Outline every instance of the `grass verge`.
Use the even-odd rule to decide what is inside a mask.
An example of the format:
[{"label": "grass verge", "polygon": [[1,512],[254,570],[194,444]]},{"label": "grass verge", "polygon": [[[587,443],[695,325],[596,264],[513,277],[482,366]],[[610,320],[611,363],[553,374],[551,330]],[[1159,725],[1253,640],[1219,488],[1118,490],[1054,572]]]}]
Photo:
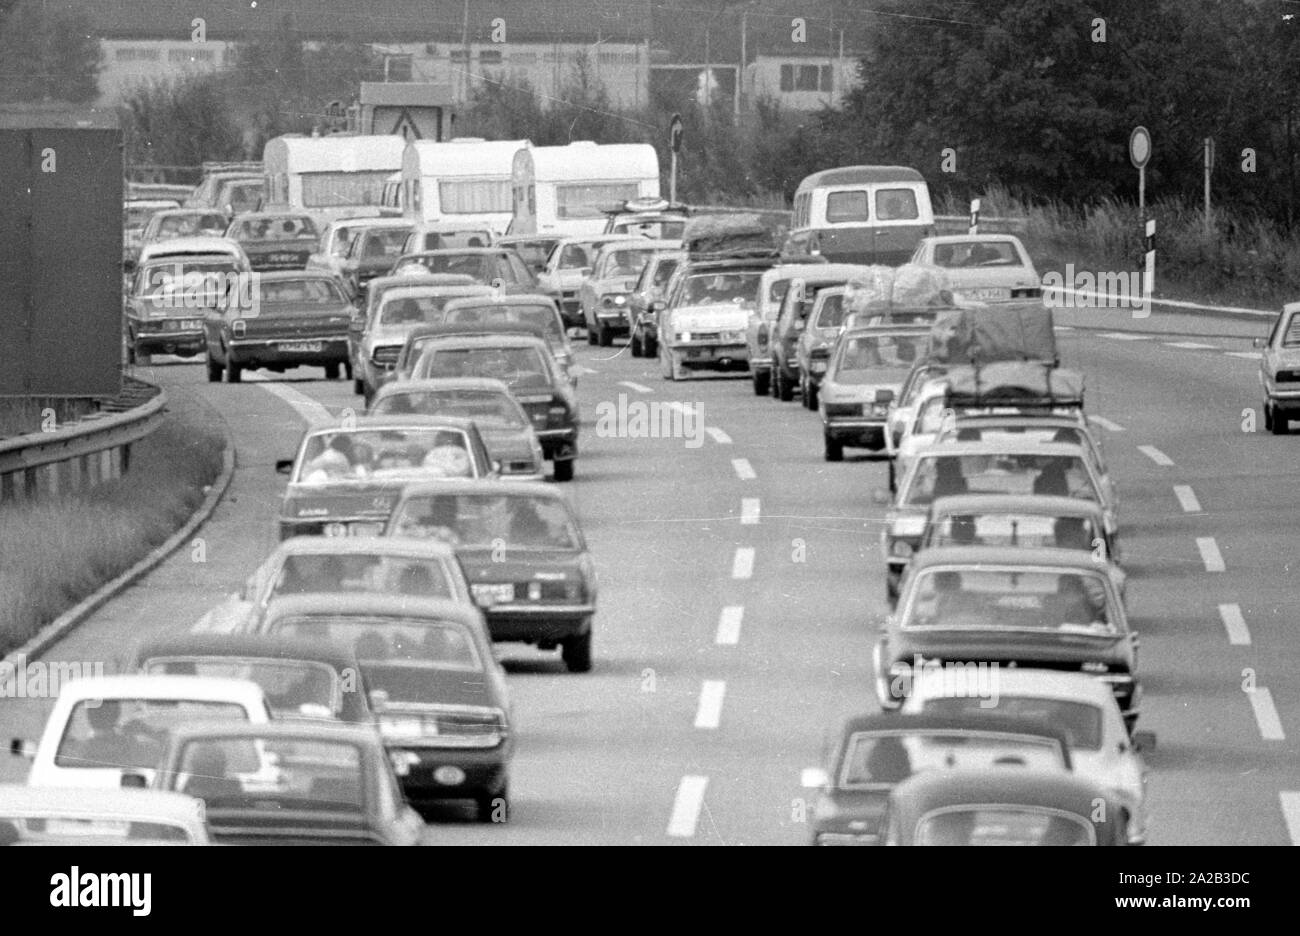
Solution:
[{"label": "grass verge", "polygon": [[166,418],[156,430],[133,447],[131,469],[122,478],[83,492],[29,502],[0,505],[0,657],[30,639],[41,627],[146,556],[186,522],[205,497],[204,489],[220,474],[225,437],[219,413],[189,394],[172,393]]}]

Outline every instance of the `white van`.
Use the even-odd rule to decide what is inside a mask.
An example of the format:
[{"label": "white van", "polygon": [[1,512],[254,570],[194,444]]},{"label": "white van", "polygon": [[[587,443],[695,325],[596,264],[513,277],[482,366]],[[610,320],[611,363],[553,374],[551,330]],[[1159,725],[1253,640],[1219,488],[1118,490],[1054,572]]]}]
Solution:
[{"label": "white van", "polygon": [[381,213],[385,184],[391,175],[401,169],[405,139],[397,135],[337,135],[321,137],[286,135],[267,141],[263,156],[267,203],[263,210],[294,210],[308,213],[323,226],[334,218]]},{"label": "white van", "polygon": [[927,182],[917,170],[898,166],[852,166],[821,171],[804,178],[794,196],[794,215],[786,246],[787,252],[818,254],[833,262],[898,266],[907,262],[923,237],[935,235],[935,222]]},{"label": "white van", "polygon": [[599,145],[591,141],[577,141],[564,146],[526,148],[515,154],[512,174],[513,218],[508,233],[514,235],[553,233],[568,236],[596,236],[604,233],[607,223],[606,211],[632,199],[659,197],[659,161],[654,147],[648,144],[621,144]]},{"label": "white van", "polygon": [[461,138],[446,142],[412,141],[405,146],[401,166],[404,212],[406,218],[422,225],[451,225],[457,229],[488,228],[495,234],[502,234],[511,220],[511,171],[516,152],[531,145],[528,140],[488,141],[478,138]]}]

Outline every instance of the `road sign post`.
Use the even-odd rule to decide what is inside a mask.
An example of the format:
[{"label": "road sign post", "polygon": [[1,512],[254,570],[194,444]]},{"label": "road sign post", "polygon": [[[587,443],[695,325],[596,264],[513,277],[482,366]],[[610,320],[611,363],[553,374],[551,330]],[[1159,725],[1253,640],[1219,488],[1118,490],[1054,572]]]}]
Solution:
[{"label": "road sign post", "polygon": [[670,162],[670,201],[675,203],[677,199],[677,158],[681,148],[683,132],[683,125],[680,114],[673,114],[670,126],[670,145],[671,149]]},{"label": "road sign post", "polygon": [[980,204],[980,199],[976,198],[971,201],[970,206],[970,223],[968,233],[971,235],[977,235],[978,231]]},{"label": "road sign post", "polygon": [[1150,158],[1152,146],[1150,133],[1145,127],[1139,126],[1134,128],[1130,136],[1129,147],[1130,162],[1139,170],[1139,216],[1145,218],[1145,168]]},{"label": "road sign post", "polygon": [[1211,175],[1215,158],[1214,139],[1205,137],[1204,144],[1204,233],[1207,241],[1212,235],[1211,194]]},{"label": "road sign post", "polygon": [[1155,262],[1155,239],[1156,223],[1155,219],[1146,220],[1144,243],[1145,251],[1143,281],[1143,301],[1141,307],[1134,312],[1134,319],[1144,319],[1150,316],[1151,301],[1153,293]]}]

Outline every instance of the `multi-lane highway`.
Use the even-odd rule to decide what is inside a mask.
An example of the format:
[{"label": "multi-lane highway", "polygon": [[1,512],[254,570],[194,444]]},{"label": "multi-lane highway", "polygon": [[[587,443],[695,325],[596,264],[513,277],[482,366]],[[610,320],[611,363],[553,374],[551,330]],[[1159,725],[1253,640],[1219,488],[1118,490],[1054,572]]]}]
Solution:
[{"label": "multi-lane highway", "polygon": [[[575,481],[567,487],[584,521],[601,580],[593,673],[569,675],[556,655],[504,645],[519,735],[508,826],[480,825],[452,806],[428,830],[437,843],[803,844],[813,793],[800,788],[801,769],[820,763],[825,732],[845,714],[875,710],[869,655],[886,604],[878,535],[888,499],[885,465],[849,457],[842,465],[823,462],[819,419],[799,406],[754,397],[747,379],[718,377],[668,384],[654,362],[632,358],[625,349],[577,345],[584,426]],[[1087,374],[1087,409],[1096,418],[1119,493],[1131,617],[1141,633],[1140,670],[1146,693],[1140,727],[1159,733],[1159,747],[1150,756],[1151,844],[1288,844],[1300,837],[1300,663],[1297,531],[1300,526],[1300,439],[1266,434],[1250,338],[1263,333],[1265,323],[1154,313],[1150,319],[1079,311],[1058,314],[1063,363]],[[361,406],[347,382],[275,377],[233,386],[204,383],[201,366],[174,362],[140,370],[175,394],[196,394],[223,412],[237,445],[237,471],[229,493],[201,534],[204,550],[182,549],[139,584],[120,595],[52,650],[49,658],[103,663],[112,672],[137,640],[186,628],[210,605],[234,589],[276,542],[275,509],[282,485],[273,462],[291,454],[305,415]],[[600,436],[595,422],[599,403],[617,404],[623,394],[628,405],[673,402],[703,418],[703,440]],[[5,729],[37,737],[49,702],[7,701]],[[5,757],[2,779],[22,780],[26,763]]]}]

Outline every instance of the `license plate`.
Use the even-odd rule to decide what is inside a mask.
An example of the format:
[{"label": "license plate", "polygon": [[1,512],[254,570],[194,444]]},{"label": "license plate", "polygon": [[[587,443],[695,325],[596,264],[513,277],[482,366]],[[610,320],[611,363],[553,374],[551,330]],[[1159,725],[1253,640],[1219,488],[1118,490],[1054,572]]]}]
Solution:
[{"label": "license plate", "polygon": [[290,253],[280,253],[272,255],[269,259],[273,262],[282,263],[290,263],[297,262],[299,259],[298,255]]},{"label": "license plate", "polygon": [[316,353],[322,351],[323,347],[323,343],[319,341],[309,342],[282,342],[278,344],[278,350],[282,352],[293,353]]},{"label": "license plate", "polygon": [[202,324],[200,320],[182,320],[180,327],[183,330],[196,330],[200,329]]},{"label": "license plate", "polygon": [[971,290],[972,297],[977,299],[994,300],[1008,300],[1011,296],[1011,290],[1007,288],[984,287]]},{"label": "license plate", "polygon": [[542,593],[542,587],[540,582],[531,582],[528,587],[528,596],[530,601],[537,601],[541,599]]},{"label": "license plate", "polygon": [[477,603],[487,606],[497,603],[511,602],[514,595],[514,584],[506,583],[504,584],[475,584],[471,586],[472,594]]},{"label": "license plate", "polygon": [[348,532],[352,536],[379,536],[383,534],[384,524],[376,522],[359,522],[350,524]]}]

